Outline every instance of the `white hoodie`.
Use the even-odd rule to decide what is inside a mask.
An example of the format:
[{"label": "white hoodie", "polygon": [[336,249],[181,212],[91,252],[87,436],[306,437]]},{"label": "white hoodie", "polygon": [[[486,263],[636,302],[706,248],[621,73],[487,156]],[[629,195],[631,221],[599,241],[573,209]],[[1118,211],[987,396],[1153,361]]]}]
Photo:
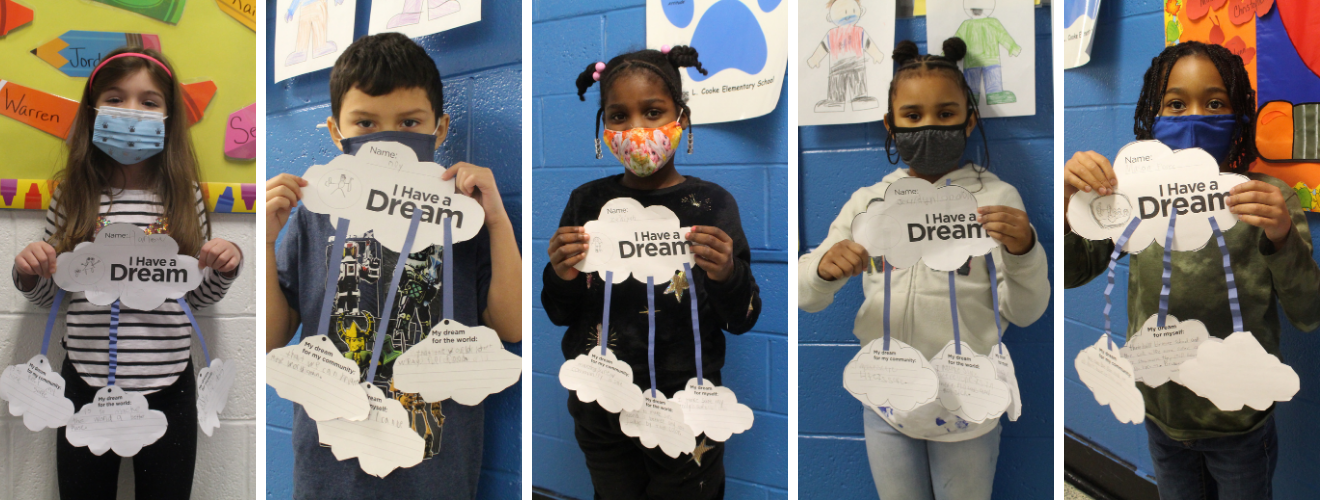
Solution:
[{"label": "white hoodie", "polygon": [[[917,349],[930,359],[954,338],[949,303],[948,274],[918,264],[910,268],[891,270],[891,336]],[[1024,255],[1011,255],[998,246],[991,252],[996,264],[1000,314],[1004,320],[1025,327],[1040,317],[1048,306],[1050,290],[1046,255],[1038,242]],[[839,241],[852,239],[851,225],[854,218],[874,199],[882,199],[889,184],[910,174],[906,169],[897,169],[877,184],[857,190],[831,225],[827,238],[814,250],[799,259],[799,307],[806,312],[820,312],[833,302],[834,294],[846,284],[847,278],[828,282],[818,275],[817,268],[823,255]],[[970,274],[956,274],[960,338],[979,354],[987,354],[998,341],[987,269],[983,256],[970,260]],[[989,419],[979,424],[968,422],[947,411],[936,401],[907,412],[886,408],[871,408],[898,430],[911,438],[948,442],[974,439],[994,429],[999,419]],[[947,179],[973,193],[979,206],[1003,205],[1025,210],[1018,191],[989,172],[978,173],[968,164],[941,177],[935,184],[944,185]],[[882,272],[862,274],[865,299],[855,319],[854,333],[863,345],[883,336],[884,281]]]}]

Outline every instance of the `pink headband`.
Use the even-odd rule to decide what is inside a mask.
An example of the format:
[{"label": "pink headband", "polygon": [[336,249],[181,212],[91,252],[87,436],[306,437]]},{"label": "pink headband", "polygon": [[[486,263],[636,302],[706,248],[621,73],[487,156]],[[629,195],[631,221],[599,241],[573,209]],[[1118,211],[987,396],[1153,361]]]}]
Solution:
[{"label": "pink headband", "polygon": [[171,78],[173,77],[171,71],[162,63],[158,60],[150,56],[139,53],[125,52],[102,60],[92,72],[88,80],[89,86],[98,71],[107,63],[112,60],[123,57],[136,57],[148,60],[160,66]]}]

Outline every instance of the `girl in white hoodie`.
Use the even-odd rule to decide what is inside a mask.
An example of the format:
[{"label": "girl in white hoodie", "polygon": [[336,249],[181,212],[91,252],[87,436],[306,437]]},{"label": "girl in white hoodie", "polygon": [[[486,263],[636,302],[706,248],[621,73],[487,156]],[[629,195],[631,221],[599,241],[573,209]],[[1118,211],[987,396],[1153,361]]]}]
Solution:
[{"label": "girl in white hoodie", "polygon": [[[850,277],[863,274],[865,300],[855,319],[854,333],[863,345],[882,336],[884,289],[882,256],[872,256],[852,239],[851,222],[873,200],[882,199],[890,183],[911,175],[939,185],[949,182],[967,189],[977,199],[979,223],[1000,245],[992,251],[997,275],[990,276],[983,258],[972,258],[956,274],[960,338],[979,354],[986,354],[1000,341],[994,314],[1016,325],[1026,326],[1037,320],[1048,306],[1050,291],[1045,252],[1037,240],[1017,190],[980,166],[961,162],[967,139],[979,123],[975,100],[956,63],[967,53],[963,40],[952,37],[943,43],[944,56],[920,55],[914,42],[904,40],[895,47],[893,57],[898,64],[889,91],[889,110],[884,120],[888,132],[887,145],[893,143],[909,169],[897,169],[878,183],[855,191],[831,226],[827,237],[818,248],[799,259],[799,308],[810,313],[824,310]],[[995,470],[1000,432],[997,417],[978,424],[963,420],[934,402],[906,412],[886,407],[865,407],[863,417],[869,461],[879,496],[883,499],[990,499]],[[919,265],[891,271],[891,336],[917,349],[929,359],[938,353],[953,337],[948,274]],[[993,310],[990,286],[999,287],[999,311]]]}]

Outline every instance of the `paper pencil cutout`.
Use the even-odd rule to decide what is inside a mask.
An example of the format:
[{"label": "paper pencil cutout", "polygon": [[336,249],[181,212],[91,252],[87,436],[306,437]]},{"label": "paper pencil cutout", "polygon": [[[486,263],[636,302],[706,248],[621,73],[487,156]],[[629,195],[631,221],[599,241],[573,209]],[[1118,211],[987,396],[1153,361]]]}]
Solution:
[{"label": "paper pencil cutout", "polygon": [[216,93],[217,88],[214,82],[209,80],[200,82],[187,84],[183,84],[185,108],[189,126],[194,125],[203,118],[204,112],[210,103]]},{"label": "paper pencil cutout", "polygon": [[221,10],[247,27],[255,31],[255,22],[256,0],[215,0]]},{"label": "paper pencil cutout", "polygon": [[93,0],[93,1],[133,12],[171,24],[177,24],[181,17],[185,8],[186,0]]},{"label": "paper pencil cutout", "polygon": [[256,158],[257,135],[256,136],[255,102],[235,112],[230,114],[226,128],[224,146],[225,156],[232,159],[241,160],[252,160]]},{"label": "paper pencil cutout", "polygon": [[0,101],[4,102],[0,110],[0,114],[14,119],[60,138],[66,138],[78,109],[78,103],[73,100],[16,84],[12,82],[0,79]]},{"label": "paper pencil cutout", "polygon": [[89,77],[92,70],[98,65],[105,54],[123,47],[139,47],[161,51],[161,46],[158,35],[131,33],[71,30],[29,51],[69,77]]},{"label": "paper pencil cutout", "polygon": [[0,0],[0,36],[8,34],[9,32],[30,22],[33,20],[33,11],[29,8],[10,0]]}]

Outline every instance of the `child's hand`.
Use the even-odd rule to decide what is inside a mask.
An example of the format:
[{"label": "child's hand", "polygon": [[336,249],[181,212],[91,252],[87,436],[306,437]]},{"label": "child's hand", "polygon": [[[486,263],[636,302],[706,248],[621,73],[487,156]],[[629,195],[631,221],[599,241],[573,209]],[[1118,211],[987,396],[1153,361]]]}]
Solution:
[{"label": "child's hand", "polygon": [[1065,201],[1078,191],[1096,192],[1103,197],[1113,193],[1117,185],[1117,179],[1110,162],[1105,156],[1093,151],[1075,152],[1073,157],[1065,163],[1064,188]]},{"label": "child's hand", "polygon": [[693,243],[690,247],[694,255],[696,264],[707,272],[707,276],[714,281],[721,282],[728,278],[733,269],[732,240],[722,229],[712,226],[692,226],[686,236],[687,240]]},{"label": "child's hand", "polygon": [[490,169],[463,162],[459,162],[446,169],[442,176],[442,180],[454,179],[456,189],[478,201],[484,210],[486,224],[508,219],[493,174]]},{"label": "child's hand", "polygon": [[572,226],[570,227],[560,227],[550,241],[548,249],[551,264],[554,271],[559,278],[566,281],[570,281],[576,278],[580,273],[574,266],[586,257],[590,237],[582,226]]},{"label": "child's hand", "polygon": [[1024,211],[1008,206],[987,206],[978,208],[978,220],[990,236],[1001,244],[1008,253],[1015,255],[1022,255],[1031,249],[1035,243],[1035,236],[1030,225],[1028,217]]},{"label": "child's hand", "polygon": [[1231,190],[1227,203],[1230,211],[1238,216],[1240,220],[1264,230],[1266,235],[1277,248],[1282,246],[1292,227],[1290,215],[1282,194],[1278,187],[1262,181],[1252,180],[1236,186]]},{"label": "child's hand", "polygon": [[21,277],[33,277],[50,278],[56,270],[56,264],[57,254],[53,246],[44,241],[38,241],[28,245],[15,257],[15,266]]},{"label": "child's hand", "polygon": [[267,245],[274,245],[280,231],[288,221],[292,207],[296,206],[302,196],[301,188],[309,185],[307,181],[299,177],[288,174],[280,174],[268,180],[266,191]]},{"label": "child's hand", "polygon": [[827,281],[832,281],[858,275],[867,270],[871,259],[866,249],[861,245],[853,241],[845,239],[837,243],[828,250],[819,263],[817,273],[821,278]]},{"label": "child's hand", "polygon": [[233,243],[222,239],[217,238],[209,241],[204,244],[198,256],[199,270],[209,267],[227,277],[232,277],[232,273],[237,269],[242,260],[241,250]]}]

